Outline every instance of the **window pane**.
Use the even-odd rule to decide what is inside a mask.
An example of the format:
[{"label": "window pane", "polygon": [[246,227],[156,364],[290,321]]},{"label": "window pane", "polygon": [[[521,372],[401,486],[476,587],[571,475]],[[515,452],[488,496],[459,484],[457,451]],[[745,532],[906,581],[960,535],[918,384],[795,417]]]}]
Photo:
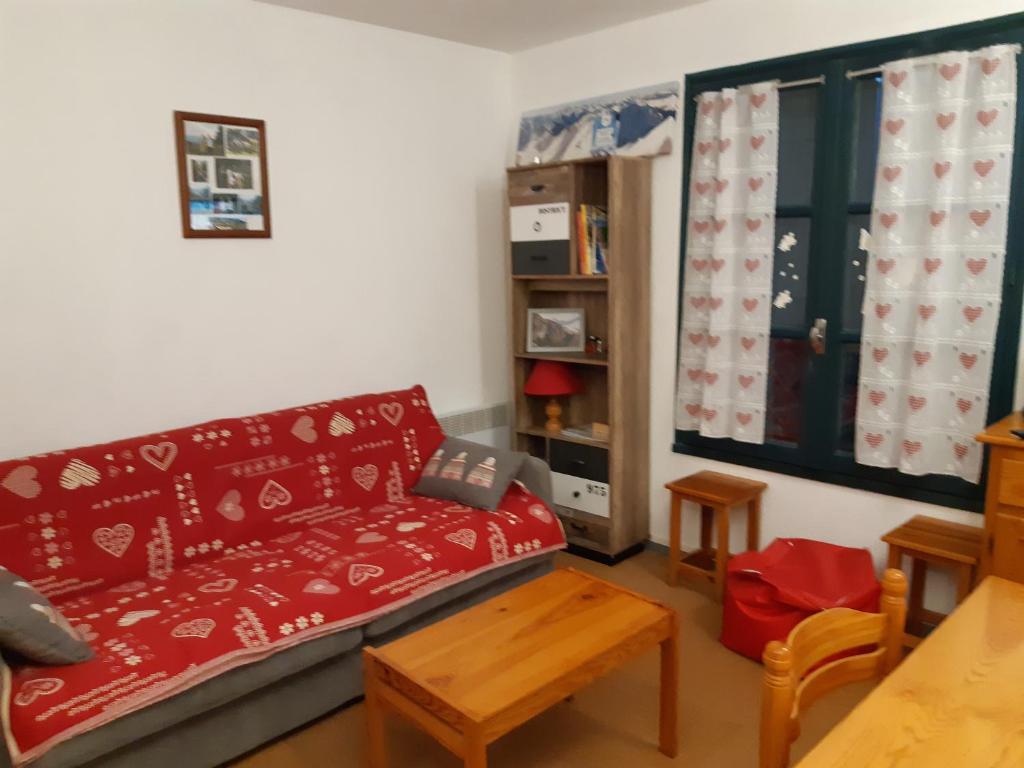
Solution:
[{"label": "window pane", "polygon": [[855,83],[853,100],[854,118],[852,165],[850,176],[850,204],[868,204],[872,201],[880,127],[882,90],[879,77],[858,79]]},{"label": "window pane", "polygon": [[766,441],[795,445],[799,442],[802,417],[801,397],[808,363],[808,343],[802,339],[773,338],[770,345],[766,421]]},{"label": "window pane", "polygon": [[779,207],[811,204],[813,178],[816,123],[820,86],[806,87],[780,90],[779,146],[777,203]]},{"label": "window pane", "polygon": [[870,222],[870,214],[854,214],[847,217],[847,227],[843,274],[842,325],[845,332],[860,333],[862,325],[862,306],[866,277],[867,252],[859,248],[861,229],[869,230]]},{"label": "window pane", "polygon": [[856,410],[858,384],[860,346],[859,342],[843,344],[841,356],[840,391],[838,416],[839,420],[838,441],[837,450],[852,453],[854,449]]},{"label": "window pane", "polygon": [[811,219],[803,216],[776,219],[776,246],[774,256],[772,329],[803,330],[805,323],[808,281],[807,277],[811,227]]}]

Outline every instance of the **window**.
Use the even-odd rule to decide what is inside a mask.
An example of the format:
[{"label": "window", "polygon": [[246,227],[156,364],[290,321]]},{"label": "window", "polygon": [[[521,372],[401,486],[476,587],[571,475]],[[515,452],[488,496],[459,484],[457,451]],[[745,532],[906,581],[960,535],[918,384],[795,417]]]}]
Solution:
[{"label": "window", "polygon": [[[696,74],[686,77],[686,137],[693,137],[697,94],[772,79],[807,83],[780,91],[780,141],[772,320],[765,444],[755,445],[702,437],[695,432],[676,431],[673,450],[965,509],[981,509],[983,485],[937,475],[923,479],[855,463],[853,449],[866,253],[860,249],[860,230],[869,230],[880,125],[881,83],[877,73],[846,75],[898,59],[955,49],[973,49],[1001,43],[1024,43],[1024,13],[955,27]],[[1024,138],[1024,115],[1017,115],[1011,211],[1003,302],[997,335],[988,420],[993,421],[1011,411],[1021,313],[1020,261],[1024,252]],[[808,333],[817,318],[826,322],[827,342],[823,355],[813,353],[808,342]],[[687,212],[690,146],[684,149],[683,216]],[[1018,59],[1018,78],[1024,77],[1024,62]],[[1024,105],[1024,87],[1020,87],[1019,108]]]}]

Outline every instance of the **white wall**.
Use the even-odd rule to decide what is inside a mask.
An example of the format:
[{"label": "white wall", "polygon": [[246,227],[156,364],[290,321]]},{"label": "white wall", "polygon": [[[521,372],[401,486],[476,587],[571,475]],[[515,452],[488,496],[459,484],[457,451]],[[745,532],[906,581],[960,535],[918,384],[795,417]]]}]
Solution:
[{"label": "white wall", "polygon": [[[585,97],[684,77],[688,73],[965,22],[1022,10],[1019,0],[828,0],[709,0],[688,8],[517,54],[512,58],[516,112]],[[870,547],[881,566],[885,550],[878,537],[916,512],[980,525],[981,516],[826,484],[672,453],[681,186],[681,156],[678,148],[671,156],[655,160],[653,187],[652,276],[651,513],[652,539],[667,542],[668,500],[664,482],[704,468],[733,472],[768,482],[763,523],[763,543],[779,536],[813,538],[846,545]],[[691,546],[698,542],[692,515],[683,536]],[[937,594],[932,601],[948,603],[948,595]],[[734,530],[738,546],[743,530]]]},{"label": "white wall", "polygon": [[[500,53],[244,0],[0,0],[0,459],[68,447],[228,416],[422,382],[440,414],[504,402],[507,398],[502,228],[503,158],[511,125],[509,56]],[[175,108],[266,119],[274,238],[248,241],[185,240],[181,237],[172,117]]]}]

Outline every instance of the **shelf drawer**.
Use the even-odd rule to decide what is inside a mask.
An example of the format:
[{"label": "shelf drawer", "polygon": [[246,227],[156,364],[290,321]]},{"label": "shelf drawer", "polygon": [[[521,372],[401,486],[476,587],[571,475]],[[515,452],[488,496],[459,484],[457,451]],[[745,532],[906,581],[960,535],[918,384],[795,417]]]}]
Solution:
[{"label": "shelf drawer", "polygon": [[560,200],[568,200],[570,196],[570,170],[568,165],[551,167],[519,170],[508,173],[508,196],[510,204],[515,205],[549,202]]},{"label": "shelf drawer", "polygon": [[609,483],[608,450],[591,446],[552,439],[550,443],[550,464],[553,472],[584,478],[602,483]]},{"label": "shelf drawer", "polygon": [[1004,459],[1001,466],[999,493],[999,502],[1005,505],[1017,507],[1024,507],[1024,461]]},{"label": "shelf drawer", "polygon": [[610,529],[604,525],[577,517],[571,510],[559,511],[559,516],[570,542],[581,544],[585,546],[595,546],[599,549],[606,549],[610,544]]},{"label": "shelf drawer", "polygon": [[609,486],[605,483],[595,481],[571,475],[554,472],[552,474],[554,500],[557,505],[605,518],[609,518]]}]

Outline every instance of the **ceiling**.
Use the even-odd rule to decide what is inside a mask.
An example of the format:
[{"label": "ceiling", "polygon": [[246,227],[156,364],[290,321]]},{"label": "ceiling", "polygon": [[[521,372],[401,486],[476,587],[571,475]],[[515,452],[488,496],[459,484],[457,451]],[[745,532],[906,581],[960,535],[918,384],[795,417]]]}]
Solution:
[{"label": "ceiling", "polygon": [[492,49],[514,52],[698,3],[702,0],[259,0],[268,3],[320,13]]}]

